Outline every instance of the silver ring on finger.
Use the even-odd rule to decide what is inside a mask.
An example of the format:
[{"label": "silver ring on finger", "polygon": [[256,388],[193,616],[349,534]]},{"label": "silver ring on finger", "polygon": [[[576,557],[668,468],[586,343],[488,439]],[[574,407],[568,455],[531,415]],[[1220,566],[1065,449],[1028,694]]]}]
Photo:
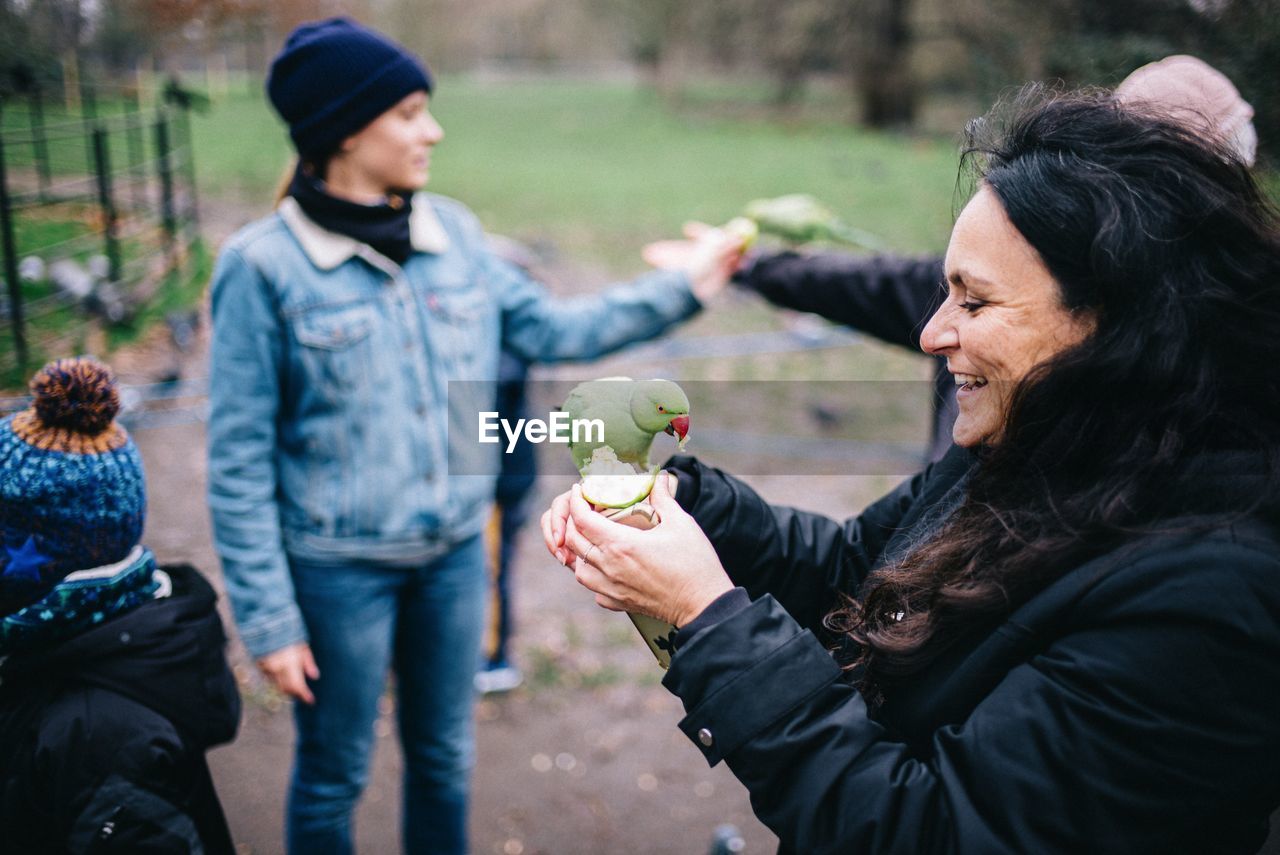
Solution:
[{"label": "silver ring on finger", "polygon": [[598,545],[593,543],[589,547],[586,553],[582,556],[582,560],[586,563],[590,564],[590,556],[593,550],[597,550]]}]

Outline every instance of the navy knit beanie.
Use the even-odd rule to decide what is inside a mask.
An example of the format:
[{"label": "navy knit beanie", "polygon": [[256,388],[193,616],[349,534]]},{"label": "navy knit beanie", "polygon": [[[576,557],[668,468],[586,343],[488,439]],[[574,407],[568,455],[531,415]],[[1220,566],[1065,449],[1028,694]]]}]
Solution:
[{"label": "navy knit beanie", "polygon": [[300,25],[289,35],[281,52],[273,61],[267,82],[267,93],[275,109],[288,124],[291,138],[301,157],[321,161],[336,152],[343,140],[359,131],[406,96],[421,89],[431,93],[434,84],[427,68],[405,49],[388,38],[349,19],[338,17]]},{"label": "navy knit beanie", "polygon": [[140,455],[125,430],[113,420],[120,404],[111,370],[90,357],[52,361],[36,374],[29,385],[35,398],[30,408],[0,420],[0,616],[37,600],[71,572],[111,564],[125,559],[141,539],[145,512],[145,486]]}]

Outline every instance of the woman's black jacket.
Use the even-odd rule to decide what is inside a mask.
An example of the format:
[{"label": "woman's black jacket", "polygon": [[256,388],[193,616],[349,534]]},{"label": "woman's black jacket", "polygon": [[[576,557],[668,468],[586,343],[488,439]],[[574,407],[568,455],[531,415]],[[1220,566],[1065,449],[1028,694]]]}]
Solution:
[{"label": "woman's black jacket", "polygon": [[[1280,802],[1280,543],[1275,510],[1206,533],[1151,536],[1065,573],[996,626],[959,642],[942,658],[891,691],[872,715],[821,642],[821,619],[835,604],[835,591],[854,592],[870,571],[919,533],[962,489],[972,458],[959,448],[846,523],[769,505],[745,485],[686,456],[667,463],[679,476],[678,500],[701,524],[740,591],[713,604],[719,620],[696,619],[682,631],[665,685],[682,699],[688,714],[679,726],[713,765],[723,759],[748,789],[757,814],[793,853],[1255,853],[1267,835],[1267,817]],[[1260,468],[1238,460],[1217,468],[1219,484],[1261,491]]]},{"label": "woman's black jacket", "polygon": [[215,606],[216,594],[199,573],[187,566],[164,567],[174,584],[171,596],[146,603],[51,649],[5,660],[0,668],[0,852],[27,855],[47,853],[233,853],[234,847],[204,759],[207,748],[234,738],[241,702],[224,654],[225,636]]}]

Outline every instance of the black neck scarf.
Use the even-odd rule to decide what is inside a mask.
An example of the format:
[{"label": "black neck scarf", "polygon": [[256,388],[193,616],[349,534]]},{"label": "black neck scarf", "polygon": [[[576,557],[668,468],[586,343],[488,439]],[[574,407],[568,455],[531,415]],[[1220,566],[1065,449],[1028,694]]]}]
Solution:
[{"label": "black neck scarf", "polygon": [[335,197],[325,190],[324,183],[311,173],[310,167],[300,162],[290,183],[288,195],[294,198],[309,218],[326,230],[347,236],[364,243],[398,264],[403,265],[413,251],[409,221],[412,203],[409,194],[390,193],[378,204],[366,205]]}]

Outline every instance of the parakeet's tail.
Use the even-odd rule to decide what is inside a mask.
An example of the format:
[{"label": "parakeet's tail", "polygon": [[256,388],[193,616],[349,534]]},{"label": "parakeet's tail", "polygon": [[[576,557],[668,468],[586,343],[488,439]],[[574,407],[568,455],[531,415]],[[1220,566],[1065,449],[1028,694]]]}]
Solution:
[{"label": "parakeet's tail", "polygon": [[834,220],[825,225],[831,239],[862,248],[868,251],[878,253],[888,251],[887,243],[877,235],[859,228],[851,226],[839,220]]}]

